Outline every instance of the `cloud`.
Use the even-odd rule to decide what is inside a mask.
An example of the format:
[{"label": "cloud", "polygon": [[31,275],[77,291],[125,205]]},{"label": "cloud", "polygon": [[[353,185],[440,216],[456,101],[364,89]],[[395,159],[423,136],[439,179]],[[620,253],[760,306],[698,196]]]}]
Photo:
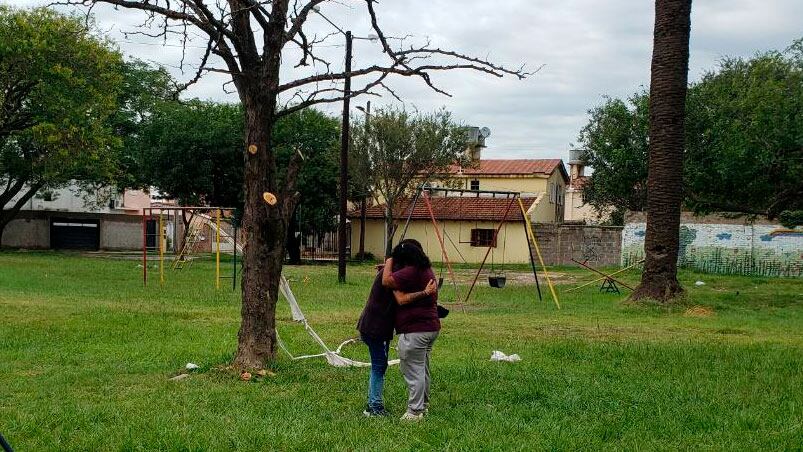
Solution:
[{"label": "cloud", "polygon": [[[568,0],[559,2],[542,0],[425,0],[386,1],[375,3],[381,24],[390,36],[414,35],[410,39],[479,56],[514,68],[525,62],[532,69],[545,65],[536,75],[522,81],[509,77],[501,79],[476,73],[454,72],[438,75],[433,79],[454,96],[448,98],[432,92],[418,80],[398,78],[390,83],[409,107],[430,110],[444,106],[465,123],[492,128],[486,157],[567,157],[567,151],[587,119],[585,111],[601,102],[603,95],[623,97],[648,85],[652,44],[653,2],[628,0]],[[690,79],[694,79],[724,56],[750,56],[762,50],[782,49],[801,36],[800,19],[803,15],[803,3],[798,0],[704,0],[693,4]],[[183,76],[177,68],[182,50],[171,39],[167,48],[146,37],[133,35],[125,38],[120,31],[136,31],[142,17],[129,11],[100,7],[94,9],[98,25],[117,41],[127,55],[168,65],[180,80],[190,78],[193,68],[187,67]],[[362,1],[325,4],[321,12],[358,36],[367,36],[372,30]],[[189,96],[237,102],[237,97],[223,92],[224,75],[210,74],[188,92]],[[342,68],[343,50],[341,36],[333,36],[322,50],[334,69]],[[381,57],[369,42],[355,41],[354,66],[369,64]],[[290,68],[301,55],[290,52],[282,57],[286,63],[281,76],[287,79],[300,73]],[[313,33],[326,34],[334,29],[317,16],[311,22]],[[38,0],[0,1],[21,6],[43,4]],[[374,106],[395,102],[389,96],[371,99]],[[186,60],[196,62],[203,49],[192,49]],[[331,105],[324,108],[335,115],[340,105]],[[205,43],[198,38],[192,45],[200,47]],[[354,103],[361,104],[367,99],[357,99]]]}]

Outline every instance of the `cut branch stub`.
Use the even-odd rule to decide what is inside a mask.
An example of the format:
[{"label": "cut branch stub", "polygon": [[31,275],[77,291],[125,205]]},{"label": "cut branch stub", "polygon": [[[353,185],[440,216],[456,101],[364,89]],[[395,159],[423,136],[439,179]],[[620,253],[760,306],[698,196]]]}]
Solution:
[{"label": "cut branch stub", "polygon": [[263,200],[268,204],[272,206],[276,205],[277,201],[277,199],[275,195],[269,192],[264,192],[263,195]]},{"label": "cut branch stub", "polygon": [[258,149],[256,145],[254,144],[252,144],[248,146],[248,151],[250,154],[254,155],[256,154]]}]

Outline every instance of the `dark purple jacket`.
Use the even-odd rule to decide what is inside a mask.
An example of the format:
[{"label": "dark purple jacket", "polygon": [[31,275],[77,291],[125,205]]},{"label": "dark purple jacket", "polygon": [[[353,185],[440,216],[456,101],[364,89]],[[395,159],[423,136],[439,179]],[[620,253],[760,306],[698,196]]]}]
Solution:
[{"label": "dark purple jacket", "polygon": [[393,335],[395,313],[397,306],[393,295],[392,290],[385,288],[382,284],[382,271],[380,270],[375,278],[366,304],[358,321],[357,328],[360,333],[369,337],[379,339],[388,340],[392,339]]}]

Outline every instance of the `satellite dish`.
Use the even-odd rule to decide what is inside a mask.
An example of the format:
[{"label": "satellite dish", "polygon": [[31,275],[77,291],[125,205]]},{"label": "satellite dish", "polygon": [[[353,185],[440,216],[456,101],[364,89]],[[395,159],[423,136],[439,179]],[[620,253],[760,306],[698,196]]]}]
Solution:
[{"label": "satellite dish", "polygon": [[482,127],[480,130],[480,135],[484,138],[486,138],[490,136],[491,134],[491,130],[487,127]]}]

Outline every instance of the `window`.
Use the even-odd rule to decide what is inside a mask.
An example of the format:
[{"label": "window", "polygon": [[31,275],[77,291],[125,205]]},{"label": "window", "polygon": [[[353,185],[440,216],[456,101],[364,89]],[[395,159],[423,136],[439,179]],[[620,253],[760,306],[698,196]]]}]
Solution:
[{"label": "window", "polygon": [[481,190],[480,189],[480,185],[479,180],[471,180],[470,183],[470,190],[475,191]]},{"label": "window", "polygon": [[495,232],[497,232],[493,229],[471,229],[471,247],[496,247]]}]

